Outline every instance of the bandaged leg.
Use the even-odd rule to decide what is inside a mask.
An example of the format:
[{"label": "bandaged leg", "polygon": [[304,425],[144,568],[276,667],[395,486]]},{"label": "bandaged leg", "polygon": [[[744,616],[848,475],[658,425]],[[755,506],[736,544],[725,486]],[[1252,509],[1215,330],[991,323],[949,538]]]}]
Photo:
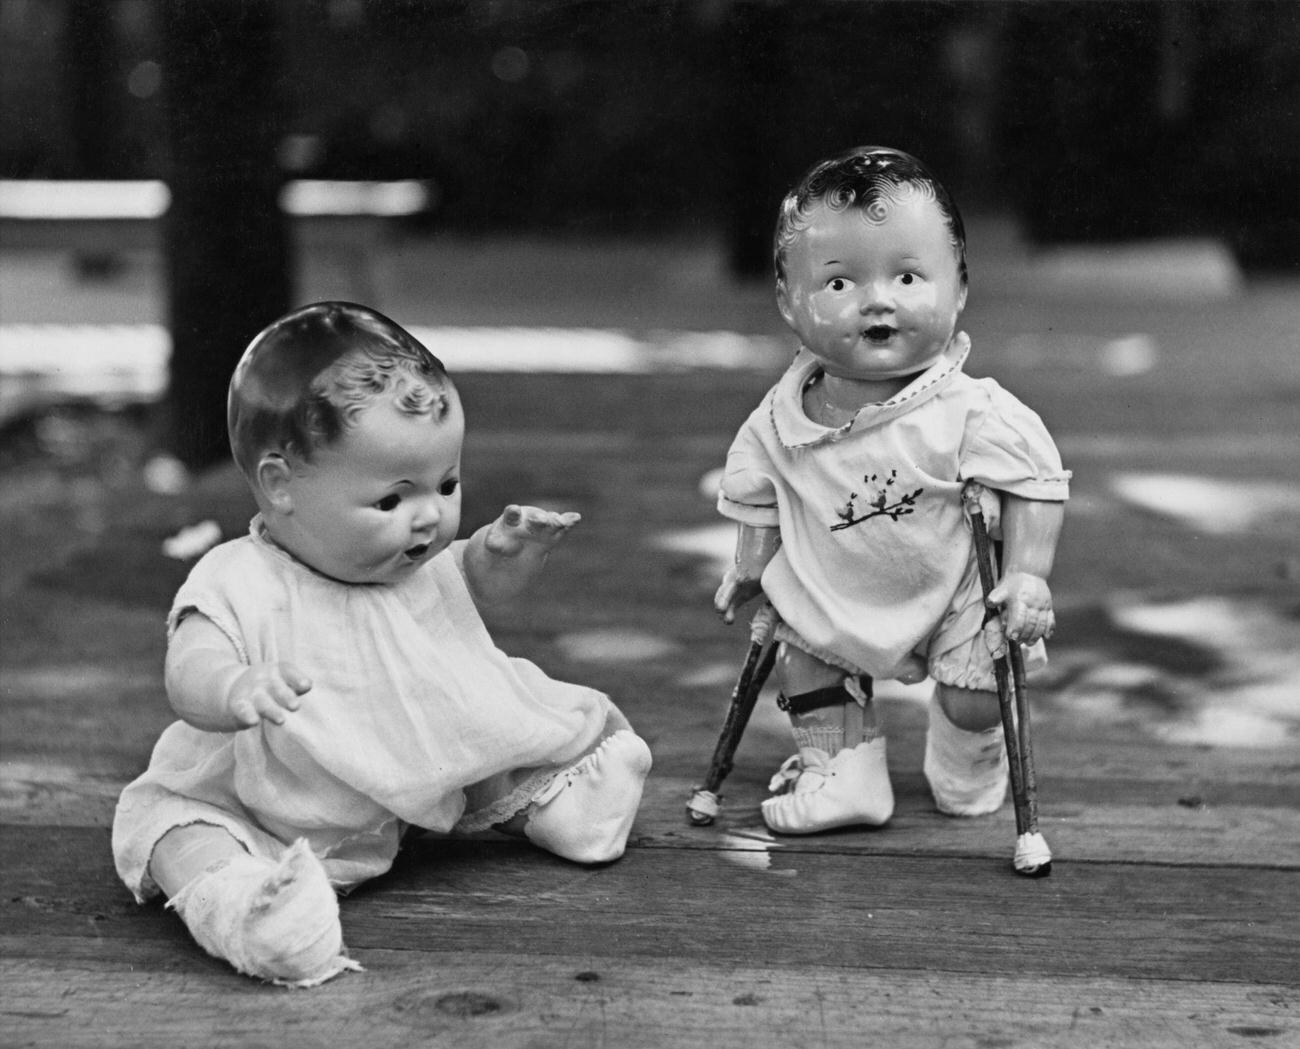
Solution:
[{"label": "bandaged leg", "polygon": [[345,970],[358,970],[361,966],[344,956],[337,898],[320,863],[303,839],[290,848],[278,863],[250,855],[225,829],[198,823],[170,831],[158,842],[149,869],[194,938],[207,952],[230,963],[237,971],[280,984],[301,987],[317,985]]},{"label": "bandaged leg", "polygon": [[894,800],[886,761],[886,743],[876,720],[870,694],[870,680],[850,677],[843,684],[781,700],[791,717],[793,734],[800,751],[785,762],[769,786],[777,796],[762,802],[763,820],[772,831],[790,834],[807,834],[850,825],[883,825],[892,815]]},{"label": "bandaged leg", "polygon": [[[923,768],[939,811],[951,816],[975,816],[995,812],[1004,803],[1009,780],[1009,768],[1000,724],[974,731],[956,726],[945,713],[937,694],[930,704],[928,730]],[[996,695],[990,697],[996,709]]]},{"label": "bandaged leg", "polygon": [[522,831],[536,845],[562,857],[580,863],[603,863],[615,860],[623,854],[652,762],[649,746],[631,730],[620,730],[607,737],[593,752],[557,776],[530,804]]}]

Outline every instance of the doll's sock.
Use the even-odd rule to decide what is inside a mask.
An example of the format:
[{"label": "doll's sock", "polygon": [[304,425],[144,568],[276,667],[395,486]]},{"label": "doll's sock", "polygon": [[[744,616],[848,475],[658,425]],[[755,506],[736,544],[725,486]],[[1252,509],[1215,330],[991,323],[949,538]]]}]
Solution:
[{"label": "doll's sock", "polygon": [[800,752],[813,750],[828,754],[838,753],[843,748],[845,740],[845,732],[842,724],[830,724],[810,717],[792,718],[792,735],[795,743]]},{"label": "doll's sock", "polygon": [[559,775],[531,802],[523,834],[535,844],[559,856],[579,863],[601,863],[613,861],[623,854],[652,761],[648,745],[631,730],[621,730],[610,735],[593,752]]},{"label": "doll's sock", "polygon": [[1009,771],[1001,726],[979,731],[967,731],[953,724],[944,713],[936,696],[930,703],[929,722],[923,768],[939,811],[951,816],[977,816],[997,811],[1005,799],[1009,777]]},{"label": "doll's sock", "polygon": [[781,696],[779,703],[789,714],[795,743],[800,750],[818,750],[830,755],[839,753],[842,749],[875,739],[881,735],[872,703],[871,678],[850,676],[841,684],[789,697]]},{"label": "doll's sock", "polygon": [[172,896],[167,906],[176,910],[197,942],[209,953],[225,960],[242,973],[289,986],[306,987],[317,985],[345,970],[360,970],[359,964],[344,956],[337,898],[320,863],[304,839],[299,841],[277,863],[245,853],[229,856],[208,867]]}]

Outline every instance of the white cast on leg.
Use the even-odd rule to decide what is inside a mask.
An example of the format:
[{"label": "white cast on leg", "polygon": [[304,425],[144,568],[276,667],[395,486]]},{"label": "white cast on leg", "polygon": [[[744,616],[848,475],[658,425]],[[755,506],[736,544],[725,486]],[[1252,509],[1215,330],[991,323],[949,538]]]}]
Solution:
[{"label": "white cast on leg", "polygon": [[305,840],[299,840],[278,863],[244,853],[214,864],[178,891],[167,904],[179,914],[196,941],[209,953],[227,961],[240,972],[280,984],[299,987],[315,986],[346,970],[358,970],[362,967],[344,955],[337,897],[323,869]]},{"label": "white cast on leg", "polygon": [[955,726],[944,713],[938,700],[934,698],[930,703],[929,722],[923,768],[939,812],[954,816],[976,816],[995,812],[1003,803],[1007,793],[1009,770],[1001,726],[979,731],[968,731]]},{"label": "white cast on leg", "polygon": [[613,861],[623,854],[652,761],[650,750],[644,741],[631,730],[621,730],[610,735],[592,752],[572,767],[561,772],[532,802],[523,834],[536,845],[562,857],[581,863],[601,863]]}]

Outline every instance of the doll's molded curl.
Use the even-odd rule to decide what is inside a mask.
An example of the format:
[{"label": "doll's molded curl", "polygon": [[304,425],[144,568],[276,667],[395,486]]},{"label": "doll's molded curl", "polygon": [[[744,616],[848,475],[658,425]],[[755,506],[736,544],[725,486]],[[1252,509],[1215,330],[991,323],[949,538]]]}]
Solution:
[{"label": "doll's molded curl", "polygon": [[334,301],[311,304],[285,315],[263,330],[249,345],[233,373],[228,392],[228,426],[234,458],[247,477],[252,475],[260,458],[269,451],[308,461],[315,449],[337,440],[366,405],[389,393],[400,411],[443,419],[451,407],[451,382],[442,363],[426,347],[393,321],[373,309],[353,303]]},{"label": "doll's molded curl", "polygon": [[774,239],[774,262],[778,286],[785,285],[784,258],[791,244],[807,228],[813,211],[819,204],[835,210],[860,209],[866,221],[876,223],[884,222],[893,206],[919,193],[935,201],[943,215],[958,262],[960,279],[964,286],[967,280],[964,224],[956,205],[944,187],[921,161],[902,151],[883,146],[862,146],[819,163],[809,170],[783,200],[779,210]]}]

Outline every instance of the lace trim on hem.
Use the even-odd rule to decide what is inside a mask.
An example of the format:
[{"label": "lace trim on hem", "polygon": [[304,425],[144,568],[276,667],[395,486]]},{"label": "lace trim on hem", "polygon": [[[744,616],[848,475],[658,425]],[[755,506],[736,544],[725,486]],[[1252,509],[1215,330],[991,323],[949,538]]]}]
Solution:
[{"label": "lace trim on hem", "polygon": [[529,776],[506,795],[485,807],[463,815],[453,828],[454,833],[478,833],[505,822],[525,809],[537,795],[544,791],[568,766],[538,771]]},{"label": "lace trim on hem", "polygon": [[[938,683],[946,686],[993,693],[997,691],[996,675],[993,666],[993,656],[984,645],[986,655],[972,665],[969,653],[960,648],[948,650],[930,661],[928,669],[931,677]],[[1041,639],[1033,644],[1022,649],[1027,674],[1033,674],[1043,669],[1048,663],[1046,646]]]},{"label": "lace trim on hem", "polygon": [[545,796],[558,778],[578,768],[603,746],[606,741],[619,732],[632,730],[616,723],[612,725],[608,711],[614,708],[609,704],[604,732],[589,748],[571,762],[552,768],[540,770],[529,776],[506,795],[481,809],[463,815],[452,829],[453,833],[478,833],[505,822],[526,809],[532,802],[548,800]]}]

